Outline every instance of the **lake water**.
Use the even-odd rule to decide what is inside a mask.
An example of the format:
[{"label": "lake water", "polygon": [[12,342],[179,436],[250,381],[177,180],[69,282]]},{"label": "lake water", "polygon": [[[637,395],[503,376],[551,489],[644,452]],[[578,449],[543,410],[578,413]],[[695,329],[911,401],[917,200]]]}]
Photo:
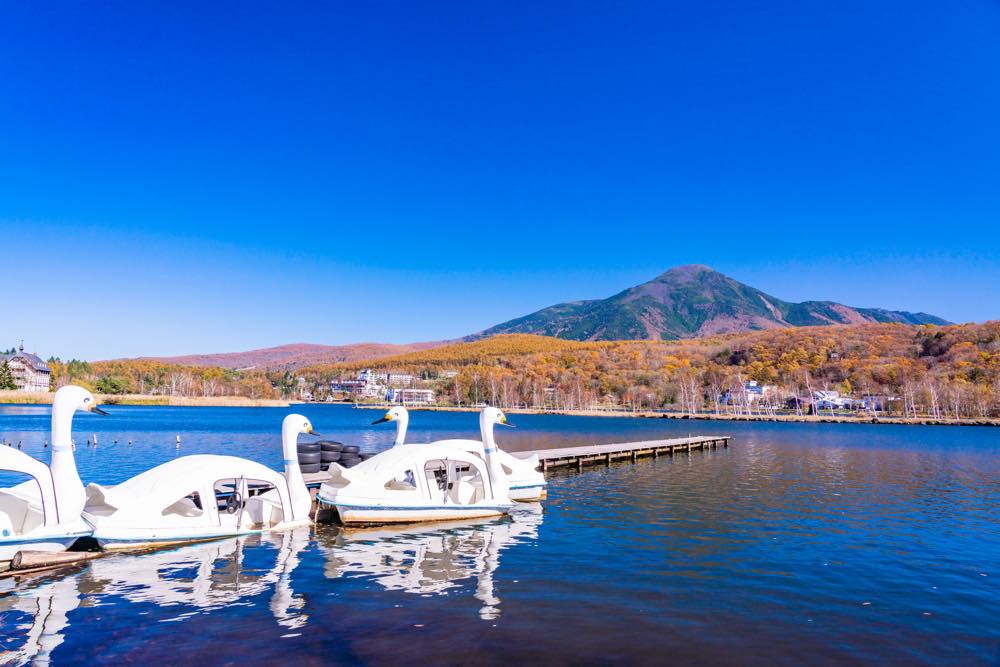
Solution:
[{"label": "lake water", "polygon": [[[541,505],[521,505],[509,519],[346,532],[331,526],[100,559],[71,572],[0,582],[0,662],[84,662],[254,664],[498,664],[689,663],[712,664],[997,664],[1000,659],[1000,430],[985,428],[707,422],[513,415],[517,430],[497,432],[501,446],[514,450],[701,434],[733,435],[731,448],[550,475],[549,498]],[[111,418],[80,414],[75,423],[78,464],[83,480],[113,483],[180,454],[232,453],[281,466],[279,427],[286,408],[152,408],[111,406]],[[393,428],[370,427],[378,412],[320,405],[295,407],[327,436],[377,451],[391,444]],[[47,461],[48,407],[2,406],[0,410],[0,437]],[[409,441],[476,434],[477,414],[412,412]],[[93,432],[99,437],[96,449],[85,444]]]}]

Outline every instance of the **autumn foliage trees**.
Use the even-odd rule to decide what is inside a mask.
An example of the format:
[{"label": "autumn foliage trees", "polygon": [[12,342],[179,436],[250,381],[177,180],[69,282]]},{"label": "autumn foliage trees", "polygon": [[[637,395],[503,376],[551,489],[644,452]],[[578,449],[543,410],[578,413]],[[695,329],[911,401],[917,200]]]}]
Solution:
[{"label": "autumn foliage trees", "polygon": [[128,393],[156,395],[213,397],[236,396],[257,399],[274,398],[280,396],[268,374],[261,370],[240,371],[218,367],[183,366],[168,364],[151,360],[123,360],[96,362],[84,362],[76,360],[65,362],[58,359],[50,359],[48,364],[52,374],[52,390],[72,382],[101,393],[118,394]]},{"label": "autumn foliage trees", "polygon": [[976,418],[1000,416],[1000,321],[981,324],[945,326],[916,326],[885,324],[778,329],[709,338],[677,341],[576,342],[529,335],[501,336],[377,360],[312,368],[299,372],[315,383],[351,374],[365,367],[408,371],[427,378],[439,377],[448,369],[458,374],[435,382],[440,399],[459,404],[491,403],[507,407],[515,406],[584,409],[604,405],[636,409],[669,408],[692,412],[724,412],[720,397],[750,380],[777,387],[782,398],[807,397],[817,390],[835,390],[847,395],[883,397],[884,409],[901,415],[943,418]]},{"label": "autumn foliage trees", "polygon": [[300,377],[317,397],[324,397],[331,379],[353,377],[363,368],[410,372],[436,390],[439,401],[462,405],[489,403],[505,407],[518,406],[561,409],[589,409],[602,406],[640,410],[666,408],[691,412],[724,412],[734,409],[719,399],[728,392],[737,393],[747,379],[776,387],[781,403],[822,390],[835,390],[854,397],[877,396],[885,399],[882,410],[902,416],[928,416],[940,419],[1000,417],[1000,321],[981,324],[930,326],[883,324],[777,329],[691,340],[582,342],[530,335],[504,335],[468,343],[458,343],[381,359],[312,367],[292,372],[285,369],[266,371],[171,365],[149,360],[92,362],[50,360],[54,388],[70,381],[133,393],[197,396],[289,397],[295,395]]}]

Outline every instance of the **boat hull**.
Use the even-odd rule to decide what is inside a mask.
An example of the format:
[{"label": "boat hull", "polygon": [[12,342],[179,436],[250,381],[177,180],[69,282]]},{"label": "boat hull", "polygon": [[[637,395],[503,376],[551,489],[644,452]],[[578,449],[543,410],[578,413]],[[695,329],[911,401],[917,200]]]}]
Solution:
[{"label": "boat hull", "polygon": [[104,550],[136,550],[249,535],[292,529],[310,524],[308,520],[292,522],[285,522],[269,528],[219,530],[218,526],[194,531],[190,528],[181,528],[166,530],[133,529],[110,531],[95,530],[93,536]]},{"label": "boat hull", "polygon": [[517,486],[511,486],[508,493],[511,500],[518,502],[535,502],[544,499],[547,495],[545,484]]},{"label": "boat hull", "polygon": [[4,539],[0,541],[0,563],[8,563],[21,550],[29,551],[61,552],[66,550],[82,537],[87,537],[92,534],[88,531],[75,532],[77,533],[57,535],[33,536],[29,535],[22,538]]},{"label": "boat hull", "polygon": [[436,506],[420,507],[365,505],[319,500],[323,504],[333,506],[337,511],[341,522],[345,525],[362,525],[430,522],[463,519],[484,518],[501,516],[509,512],[511,506],[507,505]]}]

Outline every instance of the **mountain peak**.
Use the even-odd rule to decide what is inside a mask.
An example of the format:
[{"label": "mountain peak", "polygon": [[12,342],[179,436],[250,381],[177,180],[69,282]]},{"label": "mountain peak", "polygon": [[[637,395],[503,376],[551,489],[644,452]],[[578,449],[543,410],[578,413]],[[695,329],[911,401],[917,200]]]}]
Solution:
[{"label": "mountain peak", "polygon": [[607,299],[558,304],[531,314],[493,327],[471,337],[475,338],[504,333],[531,333],[578,340],[673,339],[773,328],[871,322],[897,322],[909,324],[948,324],[945,320],[931,315],[873,308],[855,308],[832,302],[810,301],[799,303],[786,302],[737,281],[702,264],[691,264],[671,268],[650,281],[627,289]]},{"label": "mountain peak", "polygon": [[690,264],[672,267],[649,282],[672,282],[679,283],[705,279],[714,276],[724,276],[708,266],[700,264]]}]

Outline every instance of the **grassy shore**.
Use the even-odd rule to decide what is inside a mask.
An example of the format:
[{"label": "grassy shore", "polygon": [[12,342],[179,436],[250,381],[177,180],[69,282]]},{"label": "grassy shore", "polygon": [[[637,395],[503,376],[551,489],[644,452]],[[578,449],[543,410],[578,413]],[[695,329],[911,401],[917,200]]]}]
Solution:
[{"label": "grassy shore", "polygon": [[[972,426],[1000,426],[1000,419],[935,419],[931,417],[906,418],[897,416],[845,415],[806,415],[786,414],[749,416],[707,412],[695,413],[647,411],[605,410],[563,410],[520,408],[504,409],[507,414],[543,414],[600,417],[697,420],[710,420],[744,422],[787,422],[865,424],[927,425]],[[478,412],[480,408],[461,406],[407,406],[410,411],[433,411]],[[377,410],[387,409],[387,404],[357,404],[356,407]]]},{"label": "grassy shore", "polygon": [[[290,403],[284,400],[264,399],[254,399],[230,396],[220,397],[194,397],[133,394],[113,395],[94,394],[99,403],[105,405],[183,406],[200,407],[287,407]],[[39,393],[8,391],[0,391],[0,404],[52,404],[54,393]]]}]

